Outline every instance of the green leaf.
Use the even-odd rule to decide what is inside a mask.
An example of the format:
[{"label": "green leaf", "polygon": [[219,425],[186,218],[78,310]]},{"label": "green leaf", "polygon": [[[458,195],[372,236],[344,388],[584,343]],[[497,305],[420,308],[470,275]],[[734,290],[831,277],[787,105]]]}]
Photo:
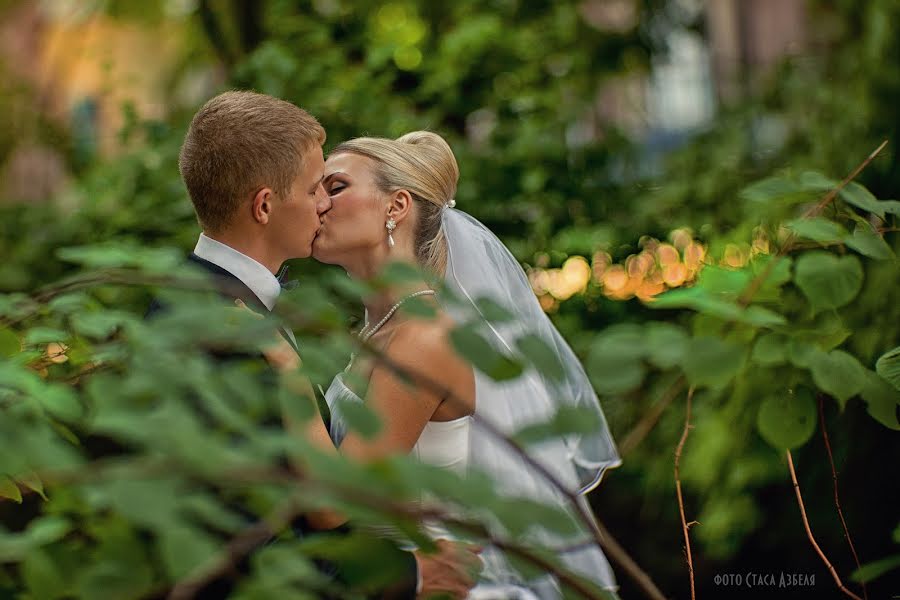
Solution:
[{"label": "green leaf", "polygon": [[437,315],[437,311],[434,304],[429,297],[414,297],[403,303],[401,311],[407,314],[426,319],[434,319]]},{"label": "green leaf", "polygon": [[659,322],[650,322],[645,327],[646,352],[649,362],[662,369],[667,369],[680,364],[687,349],[690,337],[685,330],[671,323]]},{"label": "green leaf", "polygon": [[156,530],[171,528],[177,521],[178,504],[181,497],[181,491],[174,480],[168,479],[139,480],[129,479],[118,479],[93,486],[91,490],[96,508],[107,507],[112,508],[130,522],[134,524]]},{"label": "green leaf", "polygon": [[324,280],[332,286],[335,291],[348,300],[359,301],[372,293],[373,289],[366,281],[352,278],[345,272],[337,271],[325,273]]},{"label": "green leaf", "polygon": [[514,317],[511,312],[490,297],[486,297],[476,299],[475,304],[478,311],[485,320],[494,323],[500,323],[513,321]]},{"label": "green leaf", "polygon": [[557,438],[572,434],[585,434],[596,430],[601,424],[595,412],[584,408],[563,406],[548,421],[525,426],[515,433],[513,437],[524,444],[531,444],[553,438]]},{"label": "green leaf", "polygon": [[761,435],[770,445],[779,450],[790,449],[800,446],[808,440],[815,430],[816,418],[816,409],[812,392],[802,387],[769,397],[762,402],[757,417],[757,427]]},{"label": "green leaf", "polygon": [[470,324],[454,328],[450,334],[451,341],[456,351],[478,369],[496,381],[501,381],[517,378],[523,371],[523,366],[497,350]]},{"label": "green leaf", "polygon": [[602,358],[589,356],[586,366],[589,377],[596,390],[602,394],[615,394],[624,393],[639,387],[643,381],[647,370],[639,360],[623,358]]},{"label": "green leaf", "polygon": [[851,574],[851,579],[857,582],[867,583],[876,579],[887,573],[900,567],[900,554],[898,554],[875,561],[863,565]]},{"label": "green leaf", "polygon": [[6,328],[0,327],[0,358],[11,358],[20,352],[22,348],[19,336],[14,332]]},{"label": "green leaf", "polygon": [[350,430],[357,432],[367,439],[371,439],[381,431],[381,423],[377,415],[367,406],[364,403],[348,399],[344,401],[340,402],[338,409],[342,417],[346,422]]},{"label": "green leaf", "polygon": [[19,562],[23,560],[33,548],[33,544],[24,534],[7,534],[0,530],[0,562],[6,563],[9,562]]},{"label": "green leaf", "polygon": [[876,371],[880,376],[893,385],[896,389],[900,390],[900,345],[879,357],[876,363]]},{"label": "green leaf", "polygon": [[713,265],[708,265],[703,268],[696,283],[695,288],[704,290],[714,297],[735,299],[748,287],[754,274],[748,269],[740,269],[721,267]]},{"label": "green leaf", "polygon": [[821,217],[809,217],[790,221],[784,224],[799,236],[811,240],[824,243],[840,241],[846,237],[848,233],[842,226],[828,219]]},{"label": "green leaf", "polygon": [[769,202],[795,196],[805,190],[792,180],[781,176],[776,176],[765,179],[755,183],[741,191],[739,195],[742,199],[753,202]]},{"label": "green leaf", "polygon": [[148,595],[154,583],[159,584],[159,575],[153,572],[151,559],[144,550],[144,544],[133,531],[119,521],[101,523],[102,527],[97,527],[95,537],[99,538],[99,546],[77,570],[77,577],[73,592],[80,598],[141,598]]},{"label": "green leaf", "polygon": [[83,410],[76,394],[72,389],[61,385],[47,385],[39,396],[40,403],[48,412],[64,421],[76,421],[82,416]]},{"label": "green leaf", "polygon": [[188,515],[195,517],[205,525],[227,533],[235,534],[248,525],[244,518],[224,506],[221,499],[203,493],[195,493],[182,499],[181,510]]},{"label": "green leaf", "polygon": [[54,342],[64,342],[71,336],[68,332],[58,329],[46,327],[35,327],[27,331],[25,338],[25,344],[31,345],[40,344],[44,344]]},{"label": "green leaf", "polygon": [[790,328],[791,344],[811,344],[824,351],[829,351],[841,345],[854,332],[845,326],[843,319],[834,311],[820,313],[812,320]]},{"label": "green leaf", "polygon": [[868,223],[858,222],[854,230],[853,234],[845,237],[844,242],[847,246],[863,255],[879,260],[893,259],[895,256],[893,251],[880,234],[873,229]]},{"label": "green leaf", "polygon": [[766,366],[771,366],[785,364],[787,359],[789,344],[788,338],[782,335],[773,333],[760,335],[753,348],[751,355],[751,360],[756,363]]},{"label": "green leaf", "polygon": [[814,382],[818,388],[834,397],[839,403],[842,410],[845,406],[847,400],[860,392],[866,380],[866,371],[856,358],[842,350],[833,350],[827,353],[821,352],[813,354],[809,363],[809,367]]},{"label": "green leaf", "polygon": [[302,555],[325,558],[340,564],[342,579],[352,585],[383,586],[404,576],[402,554],[389,540],[359,533],[348,535],[319,534],[306,537],[299,545]]},{"label": "green leaf", "polygon": [[298,583],[323,582],[327,580],[321,572],[317,570],[311,562],[305,558],[297,544],[270,544],[252,554],[253,571],[269,586],[279,586],[290,583]]},{"label": "green leaf", "polygon": [[597,334],[592,347],[592,352],[598,355],[609,358],[638,359],[642,358],[646,351],[646,343],[644,331],[641,326],[633,324],[612,325]]},{"label": "green leaf", "polygon": [[40,495],[44,500],[48,499],[44,492],[43,483],[36,473],[32,472],[29,472],[16,477],[17,482],[34,491]]},{"label": "green leaf", "polygon": [[199,528],[184,526],[168,528],[159,532],[160,538],[158,545],[159,552],[167,572],[172,580],[179,580],[190,575],[216,557],[219,551],[219,546],[209,535]]},{"label": "green leaf", "polygon": [[10,499],[18,503],[22,503],[22,496],[19,488],[13,480],[4,475],[0,475],[0,497]]},{"label": "green leaf", "polygon": [[828,178],[822,174],[814,171],[807,171],[800,174],[800,184],[803,189],[811,191],[820,192],[828,191],[833,189],[838,186],[838,182]]},{"label": "green leaf", "polygon": [[900,431],[900,420],[898,420],[898,407],[900,407],[900,392],[877,374],[867,370],[865,383],[861,391],[861,396],[866,403],[868,413],[876,420],[891,429]]},{"label": "green leaf", "polygon": [[56,253],[59,258],[68,262],[77,263],[89,268],[112,268],[135,267],[155,273],[168,273],[180,266],[183,261],[183,257],[175,248],[160,248],[139,246],[132,242],[108,242],[101,244],[86,246],[59,248]]},{"label": "green leaf", "polygon": [[880,200],[880,205],[887,214],[900,215],[900,201],[894,200]]},{"label": "green leaf", "polygon": [[756,305],[751,305],[744,310],[739,321],[758,327],[766,327],[770,328],[786,324],[786,320],[782,315],[764,307]]},{"label": "green leaf", "polygon": [[744,348],[736,344],[713,337],[698,337],[692,339],[685,354],[682,366],[691,384],[699,386],[706,386],[719,389],[724,388],[743,367],[746,357],[746,352]]},{"label": "green leaf", "polygon": [[34,396],[39,396],[46,385],[45,382],[32,371],[20,365],[7,361],[6,363],[0,362],[0,384],[10,388],[17,389]]},{"label": "green leaf", "polygon": [[110,336],[118,327],[131,318],[130,315],[126,315],[118,311],[98,311],[94,312],[78,313],[72,316],[72,325],[76,332],[88,337],[104,339]]},{"label": "green leaf", "polygon": [[496,514],[506,526],[511,528],[515,533],[528,531],[535,523],[539,523],[542,527],[563,535],[572,535],[578,531],[572,516],[567,512],[560,508],[543,504],[535,500],[523,498],[504,498],[498,504]]},{"label": "green leaf", "polygon": [[68,591],[64,575],[49,553],[42,549],[36,548],[29,551],[21,566],[22,577],[32,597],[50,600],[58,597],[65,596]]},{"label": "green leaf", "polygon": [[795,282],[810,302],[813,308],[817,311],[836,308],[846,305],[854,299],[862,288],[863,278],[863,270],[859,259],[854,256],[837,257],[825,251],[806,252],[796,260]]},{"label": "green leaf", "polygon": [[882,203],[863,186],[855,182],[849,182],[840,192],[840,196],[844,201],[865,211],[873,213],[883,219],[885,215],[885,208]]},{"label": "green leaf", "polygon": [[125,247],[115,244],[107,244],[103,245],[58,248],[55,255],[62,260],[94,268],[106,268],[130,266],[133,262],[133,252]]},{"label": "green leaf", "polygon": [[56,297],[49,301],[47,305],[51,312],[62,314],[69,314],[87,310],[91,305],[97,303],[83,291],[79,291],[61,295]]},{"label": "green leaf", "polygon": [[423,274],[421,270],[410,264],[400,261],[393,261],[388,264],[380,274],[378,278],[378,282],[383,285],[389,286],[404,283],[421,281]]},{"label": "green leaf", "polygon": [[71,523],[64,517],[56,515],[48,515],[37,518],[30,523],[26,532],[29,539],[34,543],[38,545],[45,545],[57,541],[71,531],[72,527]]},{"label": "green leaf", "polygon": [[0,294],[0,315],[14,319],[18,319],[23,318],[38,310],[38,304],[25,294],[16,292],[18,293]]},{"label": "green leaf", "polygon": [[[784,317],[768,309],[755,305],[745,308],[730,299],[724,299],[700,287],[682,289],[675,289],[662,294],[649,303],[650,308],[690,308],[701,314],[712,316],[723,320],[740,322],[759,327],[772,327],[786,323]],[[732,289],[735,297],[744,288],[736,287]]]},{"label": "green leaf", "polygon": [[639,325],[623,324],[609,327],[597,334],[586,359],[586,370],[594,386],[600,393],[609,394],[623,393],[638,387],[643,381],[646,370],[642,361],[646,349],[643,329]]},{"label": "green leaf", "polygon": [[[761,277],[765,274],[765,278],[760,284],[751,300],[756,301],[779,300],[781,287],[792,279],[792,258],[785,256],[759,255],[751,261],[750,266],[754,278]],[[773,260],[775,265],[769,267]]]},{"label": "green leaf", "polygon": [[557,351],[549,346],[542,338],[534,334],[526,334],[516,339],[516,347],[531,363],[535,367],[538,372],[554,381],[561,381],[565,375],[564,367],[561,362]]}]

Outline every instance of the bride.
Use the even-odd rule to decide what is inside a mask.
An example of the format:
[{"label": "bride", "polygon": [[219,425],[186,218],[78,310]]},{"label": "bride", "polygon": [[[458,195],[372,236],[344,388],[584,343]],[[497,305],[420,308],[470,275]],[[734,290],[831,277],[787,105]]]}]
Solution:
[{"label": "bride", "polygon": [[[592,433],[555,439],[529,448],[529,454],[562,482],[587,507],[584,495],[598,484],[605,469],[621,464],[597,399],[577,358],[541,309],[522,270],[505,246],[477,220],[454,207],[459,169],[449,145],[432,132],[412,132],[395,140],[369,137],[350,140],[333,149],[326,163],[324,185],[332,200],[332,208],[320,216],[321,225],[313,246],[313,257],[322,262],[342,266],[353,279],[368,280],[379,274],[388,262],[400,261],[414,265],[442,280],[452,296],[470,303],[467,311],[441,297],[425,279],[365,299],[366,321],[358,336],[393,363],[358,356],[334,380],[325,395],[332,415],[329,433],[342,454],[365,461],[390,454],[411,453],[421,461],[464,474],[470,468],[490,474],[501,492],[563,507],[568,503],[566,496],[477,422],[481,419],[508,434],[552,416],[562,406],[580,406],[596,413],[599,425]],[[556,352],[565,377],[550,380],[531,369],[510,382],[496,382],[459,357],[449,341],[449,331],[476,308],[477,298],[492,299],[515,318],[498,322],[483,320],[494,347],[511,352],[522,333],[536,335]],[[497,549],[488,547],[482,555],[485,565],[481,583],[471,593],[469,598],[562,598],[559,584],[551,575],[526,580]],[[597,544],[582,544],[559,555],[566,567],[612,593],[618,588],[609,565]],[[347,429],[341,410],[349,402],[365,402],[383,424],[375,438],[365,438]],[[424,319],[405,314],[403,305],[413,298],[433,304],[438,318]],[[420,376],[432,386],[411,386],[397,374],[397,368]],[[539,530],[536,539],[549,544],[554,536]]]}]

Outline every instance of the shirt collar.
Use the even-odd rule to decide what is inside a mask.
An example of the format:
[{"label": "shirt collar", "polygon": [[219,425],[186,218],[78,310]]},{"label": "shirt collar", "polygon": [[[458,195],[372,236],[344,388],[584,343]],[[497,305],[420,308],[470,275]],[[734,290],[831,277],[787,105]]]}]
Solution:
[{"label": "shirt collar", "polygon": [[195,255],[224,269],[236,277],[254,293],[271,312],[281,291],[281,286],[277,278],[264,266],[255,260],[227,245],[201,234],[194,250]]}]

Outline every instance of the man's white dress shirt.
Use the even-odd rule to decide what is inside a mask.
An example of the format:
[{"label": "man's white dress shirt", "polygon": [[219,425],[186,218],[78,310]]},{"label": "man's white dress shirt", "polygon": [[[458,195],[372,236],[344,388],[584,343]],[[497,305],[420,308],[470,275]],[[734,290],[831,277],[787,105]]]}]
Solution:
[{"label": "man's white dress shirt", "polygon": [[222,268],[236,277],[250,289],[263,303],[271,312],[281,292],[281,285],[277,278],[265,266],[248,256],[227,245],[201,234],[194,250],[195,255]]}]

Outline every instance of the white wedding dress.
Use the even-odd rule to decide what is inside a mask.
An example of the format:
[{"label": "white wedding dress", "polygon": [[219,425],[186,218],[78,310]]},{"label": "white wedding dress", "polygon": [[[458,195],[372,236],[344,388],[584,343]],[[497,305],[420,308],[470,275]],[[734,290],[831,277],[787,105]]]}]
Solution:
[{"label": "white wedding dress", "polygon": [[[465,416],[449,421],[429,421],[425,426],[417,442],[411,452],[412,456],[424,463],[453,471],[460,475],[465,475],[469,466],[470,436],[473,416]],[[362,402],[361,398],[347,386],[341,373],[335,377],[325,394],[325,398],[331,412],[330,434],[335,444],[339,447],[347,432],[347,426],[341,412],[341,405],[347,402]],[[540,600],[533,590],[514,585],[488,582],[480,583],[468,595],[469,600]],[[426,524],[426,530],[434,539],[443,538],[453,538],[450,534],[436,524]],[[490,555],[483,557],[486,563],[485,576],[490,578],[491,572]],[[554,589],[553,597],[558,596]]]}]

